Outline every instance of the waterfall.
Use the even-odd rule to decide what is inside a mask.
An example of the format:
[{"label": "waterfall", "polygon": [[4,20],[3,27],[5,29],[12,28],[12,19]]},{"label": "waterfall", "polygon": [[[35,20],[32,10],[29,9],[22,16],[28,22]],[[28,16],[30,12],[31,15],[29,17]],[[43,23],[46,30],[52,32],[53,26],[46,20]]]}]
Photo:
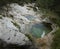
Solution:
[{"label": "waterfall", "polygon": [[41,37],[42,39],[45,35],[45,31],[43,31],[43,35],[42,33]]}]

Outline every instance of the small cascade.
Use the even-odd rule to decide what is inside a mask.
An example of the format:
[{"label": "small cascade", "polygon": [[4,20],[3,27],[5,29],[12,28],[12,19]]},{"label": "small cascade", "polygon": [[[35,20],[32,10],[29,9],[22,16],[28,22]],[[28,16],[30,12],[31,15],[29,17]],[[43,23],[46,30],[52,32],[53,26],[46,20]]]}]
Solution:
[{"label": "small cascade", "polygon": [[45,31],[43,31],[43,35],[42,33],[41,37],[42,39],[45,35]]}]

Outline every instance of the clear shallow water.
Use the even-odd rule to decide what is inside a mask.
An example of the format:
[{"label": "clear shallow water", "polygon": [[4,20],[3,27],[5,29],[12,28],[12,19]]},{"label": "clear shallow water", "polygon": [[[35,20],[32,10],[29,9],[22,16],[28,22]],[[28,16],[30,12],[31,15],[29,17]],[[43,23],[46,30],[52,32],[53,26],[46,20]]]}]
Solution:
[{"label": "clear shallow water", "polygon": [[[45,35],[51,31],[52,30],[48,27],[46,27],[43,23],[40,23],[32,25],[31,29],[29,29],[33,36],[38,38],[42,37],[43,33],[45,34]],[[28,20],[33,21],[36,17],[30,15],[26,15],[28,16],[25,16]]]},{"label": "clear shallow water", "polygon": [[32,25],[31,32],[34,37],[40,38],[43,33],[44,31],[45,33],[45,35],[51,31],[51,29],[50,29],[43,24],[41,23],[37,24]]}]

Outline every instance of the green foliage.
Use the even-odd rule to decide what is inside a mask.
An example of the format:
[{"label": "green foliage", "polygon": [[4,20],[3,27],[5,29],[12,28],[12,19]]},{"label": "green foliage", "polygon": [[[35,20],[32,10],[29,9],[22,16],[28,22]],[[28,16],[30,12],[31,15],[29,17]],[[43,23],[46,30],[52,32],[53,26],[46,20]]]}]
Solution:
[{"label": "green foliage", "polygon": [[15,23],[17,22],[12,22],[19,30],[20,32],[20,28],[19,24]]},{"label": "green foliage", "polygon": [[51,7],[53,4],[54,0],[36,0],[36,4],[38,7],[47,8],[47,9]]},{"label": "green foliage", "polygon": [[52,49],[60,49],[60,27],[59,30],[58,30],[55,32],[52,44]]},{"label": "green foliage", "polygon": [[0,7],[5,6],[3,5],[9,4],[13,2],[13,0],[0,0]]},{"label": "green foliage", "polygon": [[2,17],[4,16],[0,15],[0,19],[2,19]]},{"label": "green foliage", "polygon": [[40,8],[44,8],[53,10],[57,12],[58,14],[60,11],[60,0],[0,0],[0,7],[5,5],[8,4],[13,3],[17,3],[21,5],[23,5],[25,3],[36,3],[36,7],[37,6]]},{"label": "green foliage", "polygon": [[3,18],[1,17],[0,17],[1,20]]},{"label": "green foliage", "polygon": [[59,25],[57,26],[60,26],[60,18],[54,18],[50,19],[55,23]]},{"label": "green foliage", "polygon": [[41,9],[39,8],[46,9],[52,11],[53,11],[59,15],[60,17],[60,0],[36,0],[35,2],[37,7],[38,5],[39,9]]},{"label": "green foliage", "polygon": [[34,11],[38,11],[37,10],[34,6],[33,9]]},{"label": "green foliage", "polygon": [[4,6],[11,3],[17,3],[21,5],[23,5],[25,3],[32,3],[33,0],[0,0],[0,7]]},{"label": "green foliage", "polygon": [[28,40],[33,41],[33,38],[31,34],[24,34],[30,39]]}]

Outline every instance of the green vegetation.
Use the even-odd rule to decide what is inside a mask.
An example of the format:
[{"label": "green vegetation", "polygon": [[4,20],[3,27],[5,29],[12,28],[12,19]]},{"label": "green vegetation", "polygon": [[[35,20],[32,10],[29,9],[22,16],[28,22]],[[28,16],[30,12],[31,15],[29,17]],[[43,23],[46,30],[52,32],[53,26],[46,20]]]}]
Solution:
[{"label": "green vegetation", "polygon": [[60,49],[60,27],[54,34],[54,36],[52,45],[52,49]]},{"label": "green vegetation", "polygon": [[37,7],[38,5],[39,9],[43,8],[41,9],[45,9],[56,12],[58,14],[60,14],[60,0],[37,0],[35,1],[36,5]]},{"label": "green vegetation", "polygon": [[2,19],[2,15],[0,15],[0,19]]},{"label": "green vegetation", "polygon": [[1,20],[3,18],[1,17],[0,17]]},{"label": "green vegetation", "polygon": [[33,42],[34,40],[33,36],[30,34],[25,34],[29,39],[29,40]]},{"label": "green vegetation", "polygon": [[15,23],[17,22],[12,22],[19,30],[20,32],[20,28],[19,24]]},{"label": "green vegetation", "polygon": [[54,0],[36,0],[36,4],[39,8],[40,7],[48,9],[53,5]]},{"label": "green vegetation", "polygon": [[[50,10],[56,12],[58,14],[60,14],[60,0],[0,0],[0,8],[5,5],[8,4],[13,3],[17,3],[21,5],[25,4],[25,3],[29,4],[27,3],[36,3],[35,6],[36,7],[36,6],[39,7],[40,10],[41,8],[44,9]],[[37,9],[35,8],[34,8],[35,11]]]}]

